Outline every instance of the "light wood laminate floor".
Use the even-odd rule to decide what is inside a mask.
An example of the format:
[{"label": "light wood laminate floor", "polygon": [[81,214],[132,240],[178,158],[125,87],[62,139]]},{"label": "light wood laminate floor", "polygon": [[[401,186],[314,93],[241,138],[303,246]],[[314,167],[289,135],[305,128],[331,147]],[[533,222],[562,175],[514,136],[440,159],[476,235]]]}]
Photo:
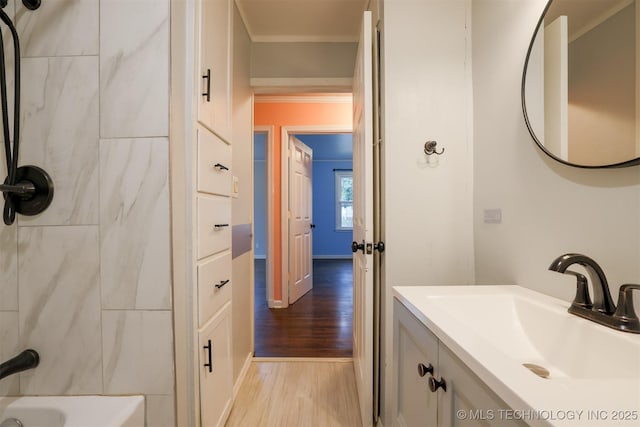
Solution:
[{"label": "light wood laminate floor", "polygon": [[352,362],[318,361],[254,361],[251,366],[240,389],[226,425],[228,427],[352,427],[361,426],[358,401]]}]

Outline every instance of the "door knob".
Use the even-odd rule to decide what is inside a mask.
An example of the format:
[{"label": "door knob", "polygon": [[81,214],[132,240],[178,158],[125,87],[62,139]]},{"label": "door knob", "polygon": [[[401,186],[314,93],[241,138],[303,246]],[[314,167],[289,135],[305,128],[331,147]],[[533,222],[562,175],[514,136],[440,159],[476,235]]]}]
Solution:
[{"label": "door knob", "polygon": [[317,226],[316,225],[312,223],[311,225],[310,223],[310,228],[313,229]]},{"label": "door knob", "polygon": [[381,241],[373,245],[373,249],[378,251],[381,253],[385,251],[385,246],[384,242]]},{"label": "door knob", "polygon": [[355,253],[359,250],[362,250],[363,253],[365,253],[365,247],[364,240],[362,243],[358,243],[354,241],[353,240],[351,248],[353,253]]}]

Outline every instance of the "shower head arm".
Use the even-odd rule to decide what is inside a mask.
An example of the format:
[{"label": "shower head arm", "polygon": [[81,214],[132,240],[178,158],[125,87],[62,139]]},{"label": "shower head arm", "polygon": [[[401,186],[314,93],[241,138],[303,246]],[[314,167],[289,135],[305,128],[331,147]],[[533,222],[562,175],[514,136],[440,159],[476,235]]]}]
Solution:
[{"label": "shower head arm", "polygon": [[[33,10],[35,10],[39,8],[41,4],[41,0],[22,0],[23,5],[28,9]],[[8,0],[0,0],[0,8],[5,8],[8,4]]]}]

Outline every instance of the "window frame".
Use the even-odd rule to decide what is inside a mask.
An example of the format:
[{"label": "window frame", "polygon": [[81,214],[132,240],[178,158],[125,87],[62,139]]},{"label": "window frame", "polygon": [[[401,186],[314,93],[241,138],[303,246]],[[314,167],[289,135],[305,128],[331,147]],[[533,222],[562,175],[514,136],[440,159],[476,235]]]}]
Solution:
[{"label": "window frame", "polygon": [[353,186],[353,171],[350,169],[339,169],[334,171],[334,188],[335,224],[335,230],[340,231],[349,232],[353,230],[353,226],[342,226],[342,208],[345,204],[353,206],[353,200],[349,201],[345,201],[341,200],[341,186],[343,178],[351,178]]}]

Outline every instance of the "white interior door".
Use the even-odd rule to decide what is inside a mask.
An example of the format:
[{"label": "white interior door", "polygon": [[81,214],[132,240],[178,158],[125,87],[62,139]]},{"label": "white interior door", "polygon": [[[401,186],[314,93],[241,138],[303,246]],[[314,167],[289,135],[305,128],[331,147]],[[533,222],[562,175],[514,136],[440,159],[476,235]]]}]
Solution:
[{"label": "white interior door", "polygon": [[354,218],[353,233],[354,243],[362,245],[353,257],[354,286],[353,305],[353,356],[355,373],[363,425],[370,426],[373,420],[373,254],[373,120],[371,12],[366,11],[364,15],[354,74],[353,101],[353,168],[354,190]]},{"label": "white interior door", "polygon": [[292,135],[289,139],[290,151],[289,216],[289,304],[293,303],[313,288],[312,261],[312,150],[301,141]]},{"label": "white interior door", "polygon": [[568,52],[569,48],[568,35],[568,23],[567,16],[561,16],[544,28],[544,135],[543,144],[554,154],[564,160],[569,160],[568,131]]}]

